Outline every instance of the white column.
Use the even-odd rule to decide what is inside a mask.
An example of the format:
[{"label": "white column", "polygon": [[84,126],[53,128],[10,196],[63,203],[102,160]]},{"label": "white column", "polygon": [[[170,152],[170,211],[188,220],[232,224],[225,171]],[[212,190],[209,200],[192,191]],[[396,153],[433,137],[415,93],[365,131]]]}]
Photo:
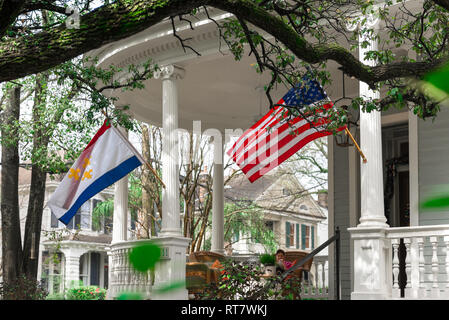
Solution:
[{"label": "white column", "polygon": [[80,268],[80,258],[86,251],[83,249],[72,247],[60,248],[60,251],[64,254],[65,262],[65,269],[64,273],[65,277],[65,289],[75,287],[79,285],[80,276],[79,272]]},{"label": "white column", "polygon": [[[384,212],[383,178],[381,122],[381,111],[372,111],[367,113],[360,110],[360,137],[361,147],[367,159],[367,163],[361,162],[360,166],[361,186],[361,211],[360,224],[355,228],[347,229],[351,234],[353,246],[354,281],[351,299],[389,299],[392,295],[392,254],[391,243],[386,237],[386,230],[388,226]],[[375,66],[375,61],[365,59],[365,52],[377,49],[377,42],[361,36],[359,40],[359,60],[367,65]],[[371,90],[367,84],[360,82],[360,96],[366,99],[379,99],[379,92]],[[373,17],[367,17],[367,23],[370,28],[377,29],[377,19]],[[362,49],[362,45],[367,39],[369,43],[368,47]]]},{"label": "white column", "polygon": [[[161,68],[155,75],[155,78],[162,79],[163,136],[162,157],[162,178],[166,187],[163,191],[162,197],[162,228],[158,238],[153,239],[162,249],[162,259],[157,263],[155,273],[155,282],[151,296],[152,300],[186,300],[188,297],[188,293],[185,287],[185,278],[186,250],[191,239],[182,237],[180,221],[179,186],[178,147],[178,95],[177,80],[184,78],[184,70],[174,65],[170,65]],[[166,291],[160,290],[174,285],[177,289]]]},{"label": "white column", "polygon": [[418,125],[418,116],[414,114],[411,109],[409,112],[409,165],[410,193],[410,226],[419,226],[419,152]]},{"label": "white column", "polygon": [[[128,205],[128,176],[126,176],[121,179],[115,183],[114,200],[113,228],[112,240],[112,244],[119,242],[126,241],[127,239],[127,233]],[[120,127],[121,132],[127,137],[128,135],[128,131]]]},{"label": "white column", "polygon": [[[360,110],[360,133],[361,147],[368,161],[365,163],[361,162],[361,210],[360,227],[388,227],[384,213],[383,177],[382,152],[382,136],[381,115],[381,111],[372,111],[368,113]],[[368,40],[369,44],[365,49],[359,44],[359,58],[364,64],[374,66],[375,61],[365,59],[365,53],[369,51],[377,50],[377,40]],[[379,91],[372,91],[366,83],[360,81],[360,96],[367,99],[378,99],[380,96]],[[359,40],[360,44],[367,40],[362,35]],[[377,29],[377,23],[373,21],[373,27]]]},{"label": "white column", "polygon": [[224,177],[223,154],[223,146],[222,141],[215,141],[214,149],[215,155],[215,159],[213,169],[213,195],[212,230],[212,236],[211,251],[218,253],[223,254],[225,253],[224,246]]},{"label": "white column", "polygon": [[162,192],[162,223],[161,236],[181,236],[180,219],[179,188],[179,176],[178,131],[178,91],[177,80],[184,78],[184,70],[174,65],[170,65],[162,68],[156,75],[156,78],[162,79],[162,91],[163,126],[162,167],[162,177],[166,187]]}]

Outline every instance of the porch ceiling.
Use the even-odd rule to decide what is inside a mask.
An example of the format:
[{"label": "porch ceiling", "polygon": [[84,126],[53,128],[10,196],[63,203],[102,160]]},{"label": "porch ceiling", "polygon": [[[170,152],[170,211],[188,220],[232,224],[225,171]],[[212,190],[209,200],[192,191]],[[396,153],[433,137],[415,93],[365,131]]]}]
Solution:
[{"label": "porch ceiling", "polygon": [[[203,54],[198,56],[189,50],[185,53],[176,38],[170,33],[171,27],[163,23],[136,35],[96,50],[90,54],[100,56],[100,67],[106,67],[110,64],[124,67],[129,63],[138,63],[150,58],[160,65],[175,64],[186,69],[185,78],[179,81],[179,127],[192,131],[192,121],[201,120],[202,129],[215,128],[223,132],[227,129],[245,129],[251,126],[264,114],[268,111],[268,101],[263,90],[270,80],[270,73],[258,74],[252,65],[256,60],[245,53],[241,61],[235,61],[233,56],[227,52],[223,54],[225,44],[221,43],[215,25],[209,22],[197,26],[194,31],[187,29],[179,33],[184,38],[191,37],[193,41],[189,44]],[[110,93],[119,98],[116,105],[129,105],[131,113],[136,119],[159,126],[162,122],[162,80],[152,79],[145,82],[145,89],[124,92],[118,91]],[[337,68],[336,63],[327,64],[333,80],[332,85],[325,88],[330,98],[334,101],[342,97],[342,73]],[[358,81],[346,78],[346,96],[356,96],[358,92]],[[283,84],[271,91],[275,103],[289,90]]]}]

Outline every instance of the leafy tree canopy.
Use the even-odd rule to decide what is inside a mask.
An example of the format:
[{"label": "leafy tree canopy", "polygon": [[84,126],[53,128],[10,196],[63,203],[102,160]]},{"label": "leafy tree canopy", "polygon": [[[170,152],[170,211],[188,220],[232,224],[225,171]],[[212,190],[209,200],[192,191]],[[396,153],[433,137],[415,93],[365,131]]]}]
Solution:
[{"label": "leafy tree canopy", "polygon": [[[374,89],[382,87],[389,89],[387,95],[381,99],[372,101],[352,100],[353,107],[361,105],[367,110],[382,110],[391,106],[406,107],[411,101],[415,113],[424,118],[433,116],[439,111],[439,101],[434,101],[409,84],[412,80],[416,80],[447,61],[448,20],[449,0],[404,1],[342,0],[337,1],[303,0],[280,1],[276,0],[170,0],[102,1],[79,0],[63,1],[1,0],[0,5],[0,81],[8,81],[46,70],[108,43],[125,38],[167,19],[172,19],[173,25],[187,21],[190,17],[213,7],[233,14],[234,18],[217,26],[237,59],[244,53],[244,46],[249,47],[257,60],[257,68],[261,71],[271,71],[272,79],[266,87],[267,96],[273,106],[269,92],[275,82],[296,83],[306,68],[312,68],[323,84],[330,80],[325,64],[332,61],[338,63],[345,74],[364,82]],[[379,40],[378,50],[369,51],[366,56],[377,61],[375,66],[364,64],[355,56],[360,34],[364,36],[364,46],[371,37]],[[370,26],[368,17],[374,16],[380,19],[382,33],[376,33]],[[50,13],[52,24],[43,24],[39,13],[42,9]],[[404,48],[410,53],[400,57],[394,54],[394,47]],[[275,41],[264,37],[261,31],[274,36]],[[356,25],[360,26],[349,32],[348,25]],[[345,118],[340,112],[337,117]],[[183,43],[184,48],[194,50],[190,48]]]}]

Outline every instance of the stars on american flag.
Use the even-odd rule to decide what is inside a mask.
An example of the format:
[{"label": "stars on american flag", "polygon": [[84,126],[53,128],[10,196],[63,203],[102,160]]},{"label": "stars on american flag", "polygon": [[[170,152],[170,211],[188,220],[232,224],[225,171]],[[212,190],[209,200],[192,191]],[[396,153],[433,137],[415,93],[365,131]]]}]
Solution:
[{"label": "stars on american flag", "polygon": [[306,105],[311,105],[317,102],[327,99],[326,93],[322,89],[319,83],[315,80],[304,77],[302,83],[298,84],[298,86],[291,88],[283,98],[285,105],[290,106],[295,106],[302,107]]}]

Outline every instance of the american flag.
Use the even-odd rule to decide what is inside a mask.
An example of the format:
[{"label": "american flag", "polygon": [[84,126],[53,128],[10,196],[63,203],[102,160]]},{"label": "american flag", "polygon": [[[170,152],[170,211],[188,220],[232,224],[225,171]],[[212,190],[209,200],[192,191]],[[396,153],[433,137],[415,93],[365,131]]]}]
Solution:
[{"label": "american flag", "polygon": [[[289,90],[285,96],[263,117],[242,135],[227,152],[230,157],[242,170],[249,180],[253,182],[286,160],[308,143],[318,138],[330,135],[331,131],[326,130],[328,120],[324,114],[325,110],[332,108],[333,104],[317,81],[305,76],[300,84]],[[316,112],[305,117],[298,116],[293,118],[289,117],[286,106],[304,110],[306,105],[315,107]],[[323,117],[317,121],[315,116],[323,112]]]}]

